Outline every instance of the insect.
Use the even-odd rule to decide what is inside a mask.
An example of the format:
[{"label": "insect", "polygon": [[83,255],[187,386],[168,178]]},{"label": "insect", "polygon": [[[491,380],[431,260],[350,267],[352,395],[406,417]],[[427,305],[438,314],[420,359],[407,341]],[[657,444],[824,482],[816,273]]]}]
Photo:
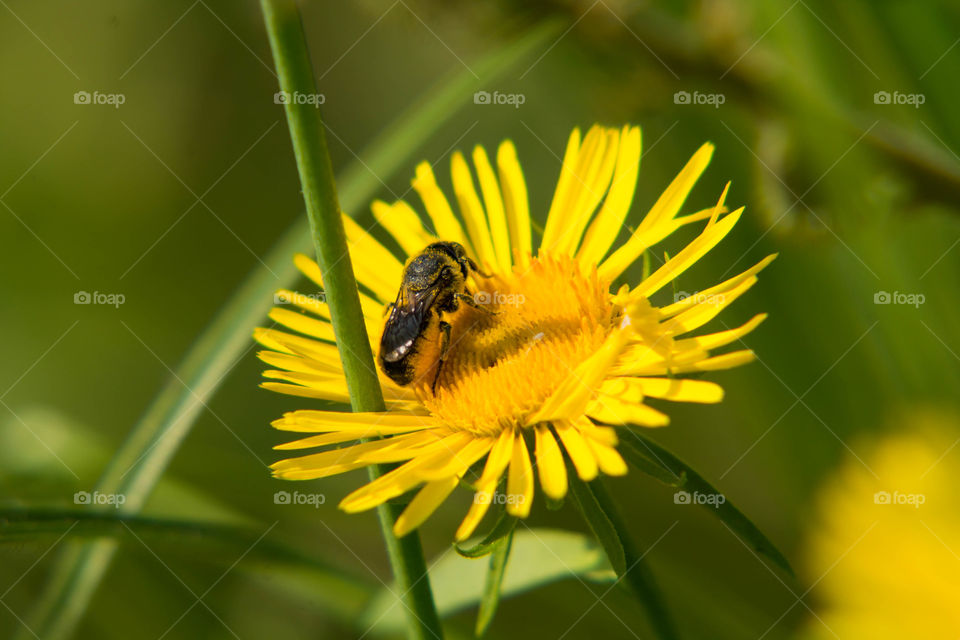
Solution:
[{"label": "insect", "polygon": [[456,312],[462,302],[474,308],[481,308],[467,289],[466,280],[473,272],[483,275],[460,243],[440,240],[431,244],[409,260],[403,271],[400,288],[396,301],[387,307],[390,311],[383,330],[378,360],[383,372],[399,385],[404,386],[413,382],[432,366],[433,362],[423,362],[422,352],[426,341],[439,337],[439,360],[431,387],[434,393],[443,363],[450,345],[451,324],[444,319],[444,314]]}]

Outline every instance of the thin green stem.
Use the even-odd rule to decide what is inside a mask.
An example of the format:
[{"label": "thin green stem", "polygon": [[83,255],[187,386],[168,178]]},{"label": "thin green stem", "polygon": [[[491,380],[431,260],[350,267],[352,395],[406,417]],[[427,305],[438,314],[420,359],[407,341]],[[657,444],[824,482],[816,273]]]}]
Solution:
[{"label": "thin green stem", "polygon": [[[324,280],[324,288],[346,381],[354,411],[382,411],[385,407],[361,310],[359,296],[348,248],[320,111],[313,96],[318,96],[299,12],[295,0],[262,0],[261,4],[278,75],[303,193],[319,264]],[[405,596],[408,618],[409,638],[424,639],[442,638],[443,632],[430,587],[426,564],[419,538],[415,532],[399,539],[392,533],[392,526],[401,509],[398,505],[387,504],[380,507],[378,514],[397,586]],[[383,470],[372,466],[369,471],[372,480],[379,477]]]}]

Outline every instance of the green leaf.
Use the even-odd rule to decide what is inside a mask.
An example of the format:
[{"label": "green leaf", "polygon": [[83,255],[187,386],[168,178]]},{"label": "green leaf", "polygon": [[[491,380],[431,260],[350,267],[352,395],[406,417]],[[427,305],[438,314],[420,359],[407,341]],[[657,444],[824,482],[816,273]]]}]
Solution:
[{"label": "green leaf", "polygon": [[625,460],[643,473],[652,477],[664,484],[681,489],[686,485],[687,479],[686,471],[681,471],[678,475],[669,467],[663,464],[653,456],[649,450],[645,450],[631,441],[628,437],[622,437],[618,447]]},{"label": "green leaf", "polygon": [[500,600],[502,583],[510,553],[514,533],[512,529],[509,533],[497,541],[489,560],[489,565],[482,599],[480,603],[475,630],[475,635],[479,638],[484,635],[493,619]]},{"label": "green leaf", "polygon": [[243,560],[236,570],[263,580],[266,586],[288,594],[307,584],[311,585],[312,603],[345,623],[352,622],[373,593],[373,585],[346,572],[320,557],[303,553],[295,548],[264,536],[264,528],[238,527],[215,522],[153,518],[124,514],[114,509],[79,508],[75,509],[56,509],[32,507],[0,508],[0,544],[20,545],[49,537],[56,540],[66,536],[70,541],[88,538],[106,538],[136,546],[143,544],[152,550],[162,548],[169,552],[186,554],[193,561],[199,560],[227,568],[242,556]]},{"label": "green leaf", "polygon": [[[602,549],[591,539],[583,534],[561,530],[525,528],[514,532],[510,562],[501,586],[501,598],[508,598],[546,584],[575,576],[582,580],[610,583],[615,577]],[[482,600],[489,564],[481,560],[464,558],[449,550],[443,557],[430,563],[430,579],[434,586],[437,607],[442,618],[479,604]],[[370,604],[361,622],[362,627],[380,635],[401,632],[404,627],[403,609],[394,588],[382,588]]]},{"label": "green leaf", "polygon": [[464,547],[456,542],[454,545],[455,550],[462,556],[466,558],[474,559],[482,557],[491,553],[495,550],[497,544],[505,537],[511,534],[516,526],[518,519],[511,516],[503,509],[499,518],[493,528],[481,541],[470,547]]},{"label": "green leaf", "polygon": [[[699,474],[667,450],[633,429],[620,429],[620,440],[619,449],[627,461],[645,473],[670,486],[681,487],[690,493],[724,495]],[[784,556],[777,548],[728,498],[718,505],[705,505],[724,523],[747,544],[759,554],[765,556],[790,575],[793,575],[793,570]]]},{"label": "green leaf", "polygon": [[[112,459],[96,488],[99,492],[126,495],[125,512],[138,512],[202,411],[237,360],[249,349],[251,329],[269,312],[275,290],[294,282],[299,275],[292,262],[293,253],[311,251],[312,241],[305,216],[292,225],[258,266],[224,305],[210,326],[204,331]],[[557,24],[551,22],[534,29],[515,41],[497,49],[472,66],[473,72],[464,70],[449,78],[401,115],[344,173],[338,182],[341,207],[350,213],[364,209],[382,186],[381,182],[409,161],[414,152],[467,103],[466,97],[509,71],[515,63],[556,36]],[[113,558],[116,547],[111,539],[67,544],[52,569],[48,586],[38,597],[29,625],[37,635],[46,639],[68,638],[80,619]],[[32,638],[23,626],[17,638]]]},{"label": "green leaf", "polygon": [[652,626],[660,638],[672,640],[678,637],[663,598],[644,559],[644,555],[635,550],[612,501],[606,493],[599,479],[587,484],[580,480],[571,461],[566,459],[571,493],[588,526],[601,544],[619,578],[629,586],[635,596],[648,611]]}]

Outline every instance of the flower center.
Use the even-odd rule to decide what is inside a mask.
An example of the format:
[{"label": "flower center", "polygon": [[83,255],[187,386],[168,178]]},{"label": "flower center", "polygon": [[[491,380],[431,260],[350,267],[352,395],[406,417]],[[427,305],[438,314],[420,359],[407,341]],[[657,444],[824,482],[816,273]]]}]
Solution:
[{"label": "flower center", "polygon": [[437,417],[453,428],[484,436],[496,435],[506,428],[525,424],[524,417],[540,407],[543,402],[576,367],[598,349],[617,322],[620,309],[610,301],[607,283],[600,281],[595,269],[585,275],[573,259],[538,256],[527,267],[516,265],[511,273],[478,278],[474,296],[479,308],[464,304],[446,320],[452,325],[450,345],[438,379],[436,397],[426,384],[415,389],[419,399]]}]

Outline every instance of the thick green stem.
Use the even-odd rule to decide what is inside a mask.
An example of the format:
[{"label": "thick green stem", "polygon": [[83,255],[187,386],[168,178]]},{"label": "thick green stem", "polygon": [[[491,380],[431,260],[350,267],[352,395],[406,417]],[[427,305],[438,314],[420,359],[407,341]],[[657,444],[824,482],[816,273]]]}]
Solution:
[{"label": "thick green stem", "polygon": [[[308,216],[324,283],[325,294],[354,411],[383,411],[384,404],[360,305],[359,295],[350,258],[320,111],[317,104],[319,100],[298,8],[294,0],[260,0],[276,66]],[[399,513],[399,506],[387,504],[380,507],[378,512],[397,586],[403,592],[408,614],[409,638],[424,639],[442,638],[442,629],[433,599],[421,544],[415,531],[400,540],[393,535],[392,526]],[[381,468],[369,468],[373,480],[382,473]]]}]

